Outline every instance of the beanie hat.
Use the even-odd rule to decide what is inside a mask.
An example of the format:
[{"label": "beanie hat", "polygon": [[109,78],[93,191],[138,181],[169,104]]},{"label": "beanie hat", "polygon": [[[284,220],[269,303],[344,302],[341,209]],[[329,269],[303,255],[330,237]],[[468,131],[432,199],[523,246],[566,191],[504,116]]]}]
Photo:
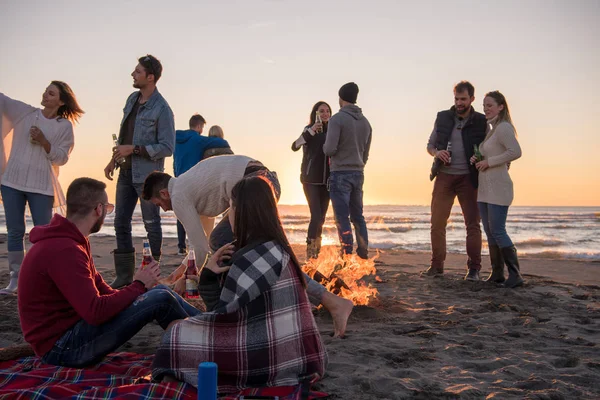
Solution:
[{"label": "beanie hat", "polygon": [[356,103],[359,90],[358,86],[353,82],[349,82],[349,83],[344,84],[339,90],[338,94],[341,99],[350,103],[354,104]]}]

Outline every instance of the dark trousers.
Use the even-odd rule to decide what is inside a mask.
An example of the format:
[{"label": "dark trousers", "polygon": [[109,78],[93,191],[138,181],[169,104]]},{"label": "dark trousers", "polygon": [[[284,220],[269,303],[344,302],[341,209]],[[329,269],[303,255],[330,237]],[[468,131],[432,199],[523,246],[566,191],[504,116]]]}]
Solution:
[{"label": "dark trousers", "polygon": [[329,205],[330,197],[326,185],[321,185],[304,183],[303,186],[304,191],[308,204],[311,216],[307,234],[307,239],[315,239],[322,236],[322,231]]},{"label": "dark trousers", "polygon": [[184,250],[187,248],[186,241],[186,232],[184,227],[181,222],[177,219],[177,231],[178,243],[178,247],[180,250]]},{"label": "dark trousers", "polygon": [[150,245],[152,254],[155,259],[160,259],[162,242],[162,232],[160,212],[160,208],[149,201],[142,199],[142,183],[133,183],[132,178],[132,171],[120,169],[116,190],[116,205],[114,223],[117,246],[118,250],[128,250],[133,249],[132,228],[132,219],[135,208],[139,198],[143,222]]},{"label": "dark trousers", "polygon": [[467,264],[468,269],[481,270],[481,256],[482,238],[480,224],[480,218],[477,201],[477,189],[473,187],[469,175],[452,175],[444,173],[440,173],[435,180],[431,206],[431,239],[432,251],[431,266],[436,269],[443,270],[446,256],[446,226],[455,198],[458,197],[465,223],[467,234],[466,238]]}]

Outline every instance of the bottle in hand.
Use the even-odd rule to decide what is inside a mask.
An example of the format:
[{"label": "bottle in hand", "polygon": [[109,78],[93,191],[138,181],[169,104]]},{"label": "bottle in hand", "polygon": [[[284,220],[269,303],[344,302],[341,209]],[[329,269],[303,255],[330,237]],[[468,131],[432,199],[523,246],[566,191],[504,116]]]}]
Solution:
[{"label": "bottle in hand", "polygon": [[198,270],[196,264],[194,248],[190,248],[188,255],[188,263],[186,271],[186,287],[185,298],[195,299],[199,298],[198,281],[197,279],[198,275]]},{"label": "bottle in hand", "polygon": [[449,154],[448,161],[445,165],[448,166],[451,164],[452,152],[452,145],[450,141],[449,140],[446,151],[447,150]]},{"label": "bottle in hand", "polygon": [[[38,125],[37,127],[39,116],[39,111],[37,111],[36,114],[35,118],[35,122],[33,124],[30,128],[30,135],[33,129],[38,129]],[[31,144],[37,145],[40,144],[37,140],[34,139],[30,136],[29,140]]]},{"label": "bottle in hand", "polygon": [[479,146],[476,143],[474,146],[474,155],[476,159],[476,162],[479,162],[483,160],[483,155],[481,154]]},{"label": "bottle in hand", "polygon": [[[112,134],[113,143],[115,147],[119,145],[118,141],[117,136],[116,134]],[[127,160],[123,157],[120,158],[115,161],[119,164],[122,164]]]},{"label": "bottle in hand", "polygon": [[[320,113],[317,109],[315,117],[315,122],[318,123],[322,124],[322,120],[320,114]],[[317,131],[317,133],[319,133],[323,132],[323,129],[321,128],[320,127]]]},{"label": "bottle in hand", "polygon": [[142,255],[143,257],[141,267],[142,268],[151,263],[153,260],[151,252],[150,244],[148,239],[144,239],[143,242],[143,248]]}]

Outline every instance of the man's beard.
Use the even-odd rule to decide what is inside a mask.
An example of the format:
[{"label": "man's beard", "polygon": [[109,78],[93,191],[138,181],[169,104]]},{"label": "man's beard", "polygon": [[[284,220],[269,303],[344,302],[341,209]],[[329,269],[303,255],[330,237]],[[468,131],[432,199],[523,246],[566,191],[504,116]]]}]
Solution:
[{"label": "man's beard", "polygon": [[463,115],[467,113],[470,108],[470,107],[463,106],[462,110],[457,107],[455,107],[456,113],[460,115]]},{"label": "man's beard", "polygon": [[105,215],[102,216],[102,217],[98,219],[94,225],[92,227],[90,231],[90,234],[93,234],[99,232],[99,231],[103,225],[105,217]]}]

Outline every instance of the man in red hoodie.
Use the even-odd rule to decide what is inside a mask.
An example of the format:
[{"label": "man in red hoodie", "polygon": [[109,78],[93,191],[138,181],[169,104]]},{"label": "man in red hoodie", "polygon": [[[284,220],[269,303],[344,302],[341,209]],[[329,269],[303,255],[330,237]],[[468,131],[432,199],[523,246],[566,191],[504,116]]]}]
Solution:
[{"label": "man in red hoodie", "polygon": [[56,214],[49,225],[35,227],[30,234],[30,241],[34,244],[23,261],[18,291],[18,302],[21,325],[25,339],[45,363],[73,367],[81,367],[94,364],[126,342],[147,324],[155,319],[165,329],[173,321],[195,315],[200,312],[165,286],[156,286],[160,271],[158,263],[154,261],[143,268],[138,269],[131,284],[120,290],[112,289],[95,269],[88,236],[99,231],[103,224],[106,215],[114,210],[114,206],[109,203],[104,183],[90,178],[79,178],[72,182],[67,192],[67,219]]}]

